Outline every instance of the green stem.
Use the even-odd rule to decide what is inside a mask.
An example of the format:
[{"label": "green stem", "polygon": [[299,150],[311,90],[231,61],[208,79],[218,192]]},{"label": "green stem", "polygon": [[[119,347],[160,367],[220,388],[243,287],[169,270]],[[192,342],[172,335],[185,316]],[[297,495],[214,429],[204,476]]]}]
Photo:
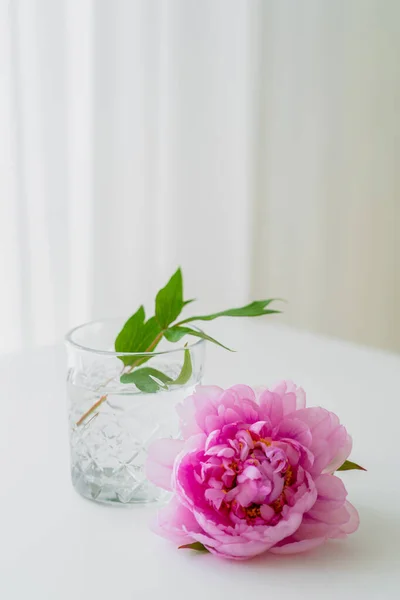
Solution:
[{"label": "green stem", "polygon": [[103,395],[93,406],[85,413],[82,416],[77,422],[76,425],[78,426],[82,424],[87,418],[93,412],[107,399],[107,395]]},{"label": "green stem", "polygon": [[[164,333],[164,330],[162,330],[151,343],[148,347],[143,353],[152,352],[152,351],[157,345],[161,339]],[[124,370],[123,374],[127,374],[129,373],[137,366],[141,359],[139,359],[133,363],[127,370]]]}]

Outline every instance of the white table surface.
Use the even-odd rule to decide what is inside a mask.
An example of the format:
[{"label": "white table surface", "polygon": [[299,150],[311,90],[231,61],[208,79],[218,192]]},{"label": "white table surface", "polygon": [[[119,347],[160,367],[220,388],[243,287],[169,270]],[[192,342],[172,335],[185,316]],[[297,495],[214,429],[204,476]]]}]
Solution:
[{"label": "white table surface", "polygon": [[233,355],[214,347],[208,349],[205,382],[223,385],[272,383],[279,378],[291,378],[306,389],[309,405],[321,405],[338,413],[354,439],[352,458],[368,468],[368,473],[352,472],[342,474],[351,500],[359,510],[361,521],[360,530],[345,541],[333,541],[307,554],[291,556],[265,556],[246,563],[224,561],[211,556],[180,550],[152,533],[147,527],[155,508],[143,507],[123,508],[98,505],[78,496],[70,485],[64,383],[64,353],[61,345],[0,358],[1,404],[0,433],[0,600],[111,600],[176,598],[181,600],[266,598],[287,599],[398,599],[400,595],[400,426],[400,357],[296,331],[258,319],[219,323],[212,331],[239,350]]}]

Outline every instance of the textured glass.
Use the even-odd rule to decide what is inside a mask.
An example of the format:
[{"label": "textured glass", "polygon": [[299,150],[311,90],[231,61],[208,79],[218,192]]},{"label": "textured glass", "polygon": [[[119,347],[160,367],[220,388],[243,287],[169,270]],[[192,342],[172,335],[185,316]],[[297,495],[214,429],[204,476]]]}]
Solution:
[{"label": "textured glass", "polygon": [[[119,380],[123,364],[112,351],[103,353],[98,349],[102,342],[107,348],[110,340],[118,330],[119,323],[109,321],[102,323],[88,324],[71,333],[67,339],[69,365],[67,382],[72,482],[77,491],[87,498],[102,502],[128,504],[163,500],[168,494],[147,481],[144,470],[144,466],[149,445],[153,440],[163,437],[179,438],[179,425],[175,406],[190,394],[201,379],[203,369],[204,343],[200,341],[189,347],[193,371],[189,380],[184,386],[173,386],[155,393],[143,393],[132,384],[121,384]],[[182,368],[184,357],[183,349],[176,350],[174,345],[167,345],[174,350],[152,356],[146,365],[157,369],[175,379]],[[89,347],[81,346],[84,340]]]}]

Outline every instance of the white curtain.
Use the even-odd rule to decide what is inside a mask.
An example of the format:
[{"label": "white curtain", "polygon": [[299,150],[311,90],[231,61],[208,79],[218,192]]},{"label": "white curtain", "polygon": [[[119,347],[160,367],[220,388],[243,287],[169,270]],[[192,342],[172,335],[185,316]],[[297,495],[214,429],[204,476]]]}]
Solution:
[{"label": "white curtain", "polygon": [[288,300],[283,320],[294,325],[400,351],[400,197],[400,2],[394,0],[13,0],[1,4],[0,35],[0,283],[0,351],[57,341],[69,327],[92,318],[130,314],[141,301],[149,306],[156,290],[180,263],[183,268],[188,296],[199,296],[205,308],[222,308],[259,297],[281,296]]}]

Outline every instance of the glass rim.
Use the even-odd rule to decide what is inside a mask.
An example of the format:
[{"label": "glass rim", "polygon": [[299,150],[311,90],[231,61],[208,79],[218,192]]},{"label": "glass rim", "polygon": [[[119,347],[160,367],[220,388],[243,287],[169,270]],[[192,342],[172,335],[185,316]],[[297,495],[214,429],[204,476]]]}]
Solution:
[{"label": "glass rim", "polygon": [[[80,344],[72,339],[74,334],[78,331],[88,326],[107,322],[123,320],[124,319],[115,318],[109,317],[111,318],[98,319],[86,322],[74,327],[67,332],[64,337],[64,341],[67,346],[70,345],[79,350],[94,354],[111,357],[130,356],[140,358],[164,355],[167,355],[191,349],[205,343],[207,341],[201,338],[192,343],[188,343],[184,346],[177,348],[155,352],[117,352],[114,350],[104,350],[93,348],[86,345]],[[202,330],[192,325],[192,328],[198,331],[202,331]]]}]

